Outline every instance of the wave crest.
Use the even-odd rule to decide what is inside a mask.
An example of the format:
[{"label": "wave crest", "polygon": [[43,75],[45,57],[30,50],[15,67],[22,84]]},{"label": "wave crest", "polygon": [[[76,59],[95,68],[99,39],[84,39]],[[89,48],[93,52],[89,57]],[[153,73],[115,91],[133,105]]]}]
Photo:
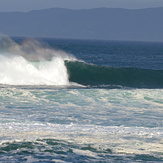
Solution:
[{"label": "wave crest", "polygon": [[74,56],[63,51],[51,49],[48,45],[41,45],[41,43],[35,40],[31,40],[29,39],[24,41],[20,44],[18,44],[9,38],[7,37],[2,37],[4,38],[0,38],[0,73],[0,84],[17,85],[70,85],[69,78],[67,71],[67,69],[64,62],[66,60],[77,60]]}]

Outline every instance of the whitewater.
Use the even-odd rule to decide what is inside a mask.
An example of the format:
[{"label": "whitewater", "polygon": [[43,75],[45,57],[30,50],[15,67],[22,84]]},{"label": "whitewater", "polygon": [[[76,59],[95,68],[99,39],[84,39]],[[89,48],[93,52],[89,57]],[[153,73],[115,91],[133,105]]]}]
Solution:
[{"label": "whitewater", "polygon": [[163,162],[163,88],[163,43],[129,42],[86,40],[41,39],[39,40],[20,38],[12,38],[2,37],[0,43],[0,148],[0,161],[5,162],[115,162]]},{"label": "whitewater", "polygon": [[1,68],[0,77],[0,84],[17,85],[61,85],[66,86],[70,85],[68,77],[68,73],[66,67],[64,63],[65,60],[76,60],[76,58],[69,54],[69,55],[62,51],[56,51],[49,48],[43,48],[39,46],[41,46],[38,41],[32,40],[28,40],[22,43],[22,45],[19,45],[9,38],[6,37],[1,39],[1,43],[3,46],[3,50],[0,54],[0,70]]}]

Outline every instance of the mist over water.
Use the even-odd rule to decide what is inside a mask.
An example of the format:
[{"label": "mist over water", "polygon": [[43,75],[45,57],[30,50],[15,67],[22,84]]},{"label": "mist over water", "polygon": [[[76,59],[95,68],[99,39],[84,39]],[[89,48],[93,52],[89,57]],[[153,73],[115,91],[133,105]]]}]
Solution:
[{"label": "mist over water", "polygon": [[69,80],[69,76],[66,67],[64,63],[65,60],[77,60],[74,56],[63,51],[55,50],[51,48],[46,45],[41,45],[41,43],[35,40],[30,39],[23,41],[20,45],[15,42],[9,38],[7,37],[2,37],[0,40],[1,49],[0,54],[0,84],[17,85],[70,85]]}]

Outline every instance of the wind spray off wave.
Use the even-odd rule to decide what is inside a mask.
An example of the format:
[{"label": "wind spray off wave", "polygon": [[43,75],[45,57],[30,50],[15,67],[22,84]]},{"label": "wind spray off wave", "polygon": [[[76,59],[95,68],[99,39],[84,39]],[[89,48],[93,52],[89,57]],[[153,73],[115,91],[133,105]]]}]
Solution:
[{"label": "wind spray off wave", "polygon": [[10,39],[1,39],[1,45],[3,45],[3,49],[2,47],[0,48],[4,50],[0,52],[0,84],[17,85],[70,85],[69,78],[66,67],[64,63],[65,60],[75,60],[75,57],[62,51],[56,51],[53,49],[48,48],[50,47],[40,47],[42,46],[38,42],[34,40],[34,41],[29,40],[24,42],[20,45],[17,44]]}]

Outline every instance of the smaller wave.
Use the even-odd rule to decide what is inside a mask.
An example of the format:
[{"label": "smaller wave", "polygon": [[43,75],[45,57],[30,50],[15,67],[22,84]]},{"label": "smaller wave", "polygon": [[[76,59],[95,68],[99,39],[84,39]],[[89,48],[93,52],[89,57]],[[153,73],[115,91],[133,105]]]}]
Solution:
[{"label": "smaller wave", "polygon": [[123,87],[140,88],[163,88],[163,70],[152,70],[148,69],[130,68],[118,68],[102,66],[92,65],[94,64],[88,64],[84,62],[73,61],[66,61],[65,64],[67,68],[69,75],[69,80],[81,84],[89,85],[94,87],[98,87],[119,88]]}]

